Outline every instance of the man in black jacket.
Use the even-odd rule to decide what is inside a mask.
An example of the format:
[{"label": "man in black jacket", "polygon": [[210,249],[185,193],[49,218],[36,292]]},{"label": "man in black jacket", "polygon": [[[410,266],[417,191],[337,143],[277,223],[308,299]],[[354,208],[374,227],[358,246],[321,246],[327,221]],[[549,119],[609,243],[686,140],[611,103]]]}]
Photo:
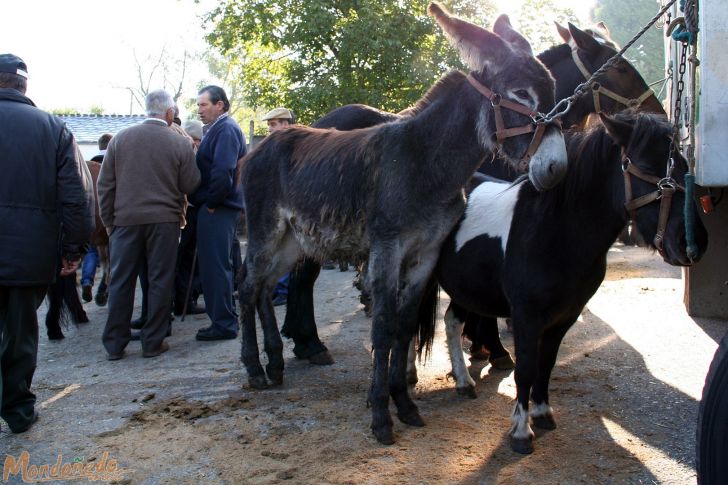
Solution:
[{"label": "man in black jacket", "polygon": [[[0,415],[14,433],[26,432],[38,418],[34,406],[36,398],[30,389],[36,365],[39,332],[36,311],[57,274],[68,275],[76,271],[93,226],[92,212],[93,192],[85,163],[77,158],[73,137],[61,120],[38,109],[25,94],[27,86],[27,67],[21,59],[11,54],[1,54],[0,59],[0,158],[4,175],[0,181]],[[62,253],[62,268],[57,268],[56,260],[60,243]]]}]

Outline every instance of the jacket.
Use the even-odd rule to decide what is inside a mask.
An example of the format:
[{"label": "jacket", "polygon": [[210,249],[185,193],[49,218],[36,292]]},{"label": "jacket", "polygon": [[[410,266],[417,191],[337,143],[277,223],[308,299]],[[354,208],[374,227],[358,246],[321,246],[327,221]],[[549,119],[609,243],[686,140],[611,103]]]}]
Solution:
[{"label": "jacket", "polygon": [[0,162],[4,176],[0,178],[0,286],[40,286],[52,283],[58,271],[57,264],[59,249],[65,258],[77,260],[84,251],[94,225],[92,215],[93,191],[84,160],[76,158],[76,146],[72,135],[61,120],[36,108],[31,100],[16,90],[0,87]]},{"label": "jacket", "polygon": [[238,160],[242,158],[247,152],[245,137],[236,122],[231,117],[225,117],[214,124],[203,137],[196,155],[196,160],[201,176],[201,183],[197,190],[190,198],[190,202],[198,207],[205,205],[209,208],[214,209],[221,205],[236,209],[243,209],[243,198],[242,185],[239,175]]}]

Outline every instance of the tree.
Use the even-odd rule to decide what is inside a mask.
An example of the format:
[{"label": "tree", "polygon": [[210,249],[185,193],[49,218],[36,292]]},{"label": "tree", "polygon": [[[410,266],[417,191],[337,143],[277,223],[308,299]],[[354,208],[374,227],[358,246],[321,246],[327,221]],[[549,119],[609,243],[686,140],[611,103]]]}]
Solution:
[{"label": "tree", "polygon": [[[659,4],[654,0],[597,0],[592,16],[597,20],[604,21],[610,30],[612,38],[621,45],[625,44],[658,12]],[[626,51],[625,56],[635,67],[648,83],[664,78],[664,48],[662,31],[656,28],[650,28],[632,47]]]},{"label": "tree", "polygon": [[169,92],[177,103],[182,94],[188,59],[191,55],[185,50],[180,59],[168,55],[166,47],[163,47],[157,56],[148,56],[140,61],[135,50],[134,54],[138,84],[134,86],[125,86],[132,98],[141,109],[145,109],[144,99],[150,91],[161,87]]},{"label": "tree", "polygon": [[524,0],[520,14],[517,19],[511,19],[514,27],[528,39],[533,49],[536,54],[545,50],[553,45],[557,42],[562,42],[557,33],[554,21],[565,26],[569,21],[579,26],[579,21],[574,13],[571,9],[555,7],[553,0]]},{"label": "tree", "polygon": [[[434,23],[426,14],[426,0],[232,0],[212,11],[207,18],[216,26],[208,38],[209,45],[226,56],[232,54],[245,67],[239,75],[246,104],[254,108],[282,105],[294,109],[302,123],[309,123],[336,107],[348,103],[363,103],[391,111],[398,111],[412,104],[449,68],[463,68],[458,57]],[[494,19],[492,7],[467,0],[456,0],[447,6],[459,15],[484,25],[490,25]]]}]

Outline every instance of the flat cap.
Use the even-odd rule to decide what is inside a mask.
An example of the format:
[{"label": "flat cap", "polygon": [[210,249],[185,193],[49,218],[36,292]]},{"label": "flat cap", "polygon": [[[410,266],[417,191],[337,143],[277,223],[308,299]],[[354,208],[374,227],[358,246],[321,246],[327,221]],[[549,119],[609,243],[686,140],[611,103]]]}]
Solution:
[{"label": "flat cap", "polygon": [[261,120],[265,121],[273,119],[284,119],[291,120],[293,117],[291,111],[285,108],[276,108],[266,113]]},{"label": "flat cap", "polygon": [[29,78],[28,77],[27,67],[24,61],[20,58],[12,54],[0,54],[0,72],[16,74],[25,78]]}]

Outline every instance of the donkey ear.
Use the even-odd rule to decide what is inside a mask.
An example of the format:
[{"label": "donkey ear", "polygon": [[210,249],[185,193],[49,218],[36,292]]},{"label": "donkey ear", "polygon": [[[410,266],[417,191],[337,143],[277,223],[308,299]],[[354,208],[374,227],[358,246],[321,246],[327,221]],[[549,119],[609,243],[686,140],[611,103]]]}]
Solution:
[{"label": "donkey ear", "polygon": [[473,70],[478,71],[491,64],[500,64],[504,55],[511,52],[506,42],[498,36],[480,27],[451,15],[438,3],[432,2],[428,7],[428,12],[436,21],[440,25],[449,41],[459,52],[463,61]]},{"label": "donkey ear", "polygon": [[571,35],[568,28],[565,27],[558,23],[559,22],[554,21],[554,23],[557,29],[559,35],[565,43],[569,43],[571,39]]},{"label": "donkey ear", "polygon": [[600,28],[609,39],[610,41],[611,39],[611,34],[607,26],[604,21],[600,21],[595,25]]},{"label": "donkey ear", "polygon": [[602,113],[599,113],[600,119],[606,130],[608,135],[618,144],[623,147],[627,147],[631,138],[633,127],[632,125],[608,116]]},{"label": "donkey ear", "polygon": [[581,30],[569,22],[568,25],[569,31],[574,42],[578,48],[583,50],[587,52],[595,52],[601,47],[598,41],[594,39],[594,37],[588,33]]},{"label": "donkey ear", "polygon": [[514,30],[510,22],[509,17],[505,14],[501,14],[493,25],[493,32],[495,33],[511,44],[512,47],[525,53],[532,56],[533,54],[530,44],[521,34]]}]

